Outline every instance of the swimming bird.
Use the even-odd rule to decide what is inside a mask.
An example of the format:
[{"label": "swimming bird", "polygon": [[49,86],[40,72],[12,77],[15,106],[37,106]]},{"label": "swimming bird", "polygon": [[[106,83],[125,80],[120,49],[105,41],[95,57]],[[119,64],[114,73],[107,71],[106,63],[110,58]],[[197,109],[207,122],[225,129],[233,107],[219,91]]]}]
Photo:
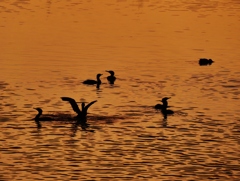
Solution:
[{"label": "swimming bird", "polygon": [[212,59],[200,58],[199,63],[200,66],[205,65],[211,65],[214,61]]},{"label": "swimming bird", "polygon": [[105,72],[111,73],[109,74],[111,75],[107,77],[107,81],[108,80],[110,84],[114,84],[114,83],[116,79],[117,78],[113,75],[115,74],[114,71],[110,70]]},{"label": "swimming bird", "polygon": [[97,74],[96,77],[97,80],[88,79],[84,81],[83,80],[83,84],[94,85],[95,84],[100,85],[101,83],[100,76],[103,74]]},{"label": "swimming bird", "polygon": [[45,117],[41,116],[43,111],[42,110],[41,108],[33,108],[35,109],[39,112],[38,113],[34,119],[36,122],[43,121],[50,121],[55,120],[51,117]]},{"label": "swimming bird", "polygon": [[74,99],[67,97],[62,97],[60,98],[64,101],[68,101],[71,104],[73,111],[77,113],[78,114],[77,117],[80,121],[85,120],[82,122],[86,122],[87,111],[91,105],[95,103],[96,102],[98,101],[96,100],[95,100],[91,102],[85,106],[85,104],[83,101],[81,105],[82,110],[80,110],[78,106],[76,101]]},{"label": "swimming bird", "polygon": [[167,100],[171,98],[172,97],[165,97],[163,98],[162,98],[161,102],[164,104],[157,104],[153,107],[156,109],[166,109],[168,106],[169,108]]}]

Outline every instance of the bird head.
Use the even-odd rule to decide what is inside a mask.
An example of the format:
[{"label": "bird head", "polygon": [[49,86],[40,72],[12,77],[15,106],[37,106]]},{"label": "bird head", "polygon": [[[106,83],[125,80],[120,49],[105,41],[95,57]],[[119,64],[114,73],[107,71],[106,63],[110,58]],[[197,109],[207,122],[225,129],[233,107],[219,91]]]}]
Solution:
[{"label": "bird head", "polygon": [[97,77],[99,77],[103,74],[97,74]]},{"label": "bird head", "polygon": [[113,76],[114,75],[114,71],[110,70],[109,71],[105,71],[109,73]]},{"label": "bird head", "polygon": [[162,102],[166,101],[172,97],[164,97],[162,100]]},{"label": "bird head", "polygon": [[33,108],[36,110],[41,113],[43,112],[41,108],[37,107],[39,108]]}]

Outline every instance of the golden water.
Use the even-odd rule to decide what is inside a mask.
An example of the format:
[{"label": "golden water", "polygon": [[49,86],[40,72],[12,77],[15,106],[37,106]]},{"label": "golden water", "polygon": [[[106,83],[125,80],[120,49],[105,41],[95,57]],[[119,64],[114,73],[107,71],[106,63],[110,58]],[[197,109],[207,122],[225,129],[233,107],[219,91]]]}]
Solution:
[{"label": "golden water", "polygon": [[[11,1],[3,0],[0,4],[0,60],[1,66],[0,93],[0,180],[147,180],[239,180],[240,176],[240,144],[240,68],[239,52],[240,44],[240,4],[237,0],[201,1],[157,1],[151,0],[119,1],[50,1],[35,1],[23,0]],[[83,131],[80,127],[74,130],[70,122],[44,122],[39,130],[33,120],[36,112],[32,107],[41,107],[45,113],[67,113],[75,115],[68,104],[59,98],[63,96],[71,97],[79,101],[99,101],[89,108],[89,131]],[[169,116],[166,121],[161,114],[152,108],[165,96],[171,97],[169,104],[175,112],[174,116]],[[81,84],[84,79],[95,78],[97,73],[103,73],[101,89]],[[106,78],[109,74],[104,70],[115,70],[117,79],[113,87],[108,84]],[[210,66],[198,66],[198,60],[205,57],[216,61]]]}]

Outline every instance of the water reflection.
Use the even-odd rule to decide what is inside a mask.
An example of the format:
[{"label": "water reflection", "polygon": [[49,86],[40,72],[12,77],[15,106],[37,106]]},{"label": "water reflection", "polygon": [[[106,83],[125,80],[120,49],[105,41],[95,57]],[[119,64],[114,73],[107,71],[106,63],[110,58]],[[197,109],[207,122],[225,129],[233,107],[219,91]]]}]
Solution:
[{"label": "water reflection", "polygon": [[168,126],[167,115],[163,117],[165,118],[162,119],[162,126],[163,128],[167,128]]},{"label": "water reflection", "polygon": [[90,132],[94,132],[95,131],[91,129],[87,129],[91,126],[87,123],[86,124],[86,120],[82,121],[78,121],[72,124],[71,133],[70,137],[71,135],[71,137],[75,137],[78,129],[80,126],[82,131]]}]

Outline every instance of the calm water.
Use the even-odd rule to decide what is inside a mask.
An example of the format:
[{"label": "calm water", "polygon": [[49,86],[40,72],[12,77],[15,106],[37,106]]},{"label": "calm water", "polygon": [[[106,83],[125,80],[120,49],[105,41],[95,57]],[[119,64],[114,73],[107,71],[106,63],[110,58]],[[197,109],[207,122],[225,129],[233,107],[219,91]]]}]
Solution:
[{"label": "calm water", "polygon": [[[105,2],[84,0],[58,1],[33,1],[25,0],[9,1],[3,0],[0,4],[0,58],[1,64],[0,93],[0,180],[134,180],[239,180],[240,176],[240,68],[240,36],[240,4],[237,0],[201,1],[156,1],[152,0],[118,1]],[[90,107],[88,120],[90,127],[85,131],[75,127],[67,120],[42,123],[42,128],[38,129],[33,119],[36,114],[34,107],[41,107],[45,114],[68,114],[75,116],[69,104],[60,100],[62,96],[71,97],[78,101],[99,101]],[[169,104],[176,113],[165,120],[161,114],[152,108],[165,96],[171,97]],[[95,78],[97,73],[103,73],[100,89],[80,83],[87,78]],[[113,86],[109,85],[106,79],[108,73],[104,70],[115,70],[117,80]],[[203,57],[212,58],[215,62],[210,66],[198,66],[198,59]]]}]

